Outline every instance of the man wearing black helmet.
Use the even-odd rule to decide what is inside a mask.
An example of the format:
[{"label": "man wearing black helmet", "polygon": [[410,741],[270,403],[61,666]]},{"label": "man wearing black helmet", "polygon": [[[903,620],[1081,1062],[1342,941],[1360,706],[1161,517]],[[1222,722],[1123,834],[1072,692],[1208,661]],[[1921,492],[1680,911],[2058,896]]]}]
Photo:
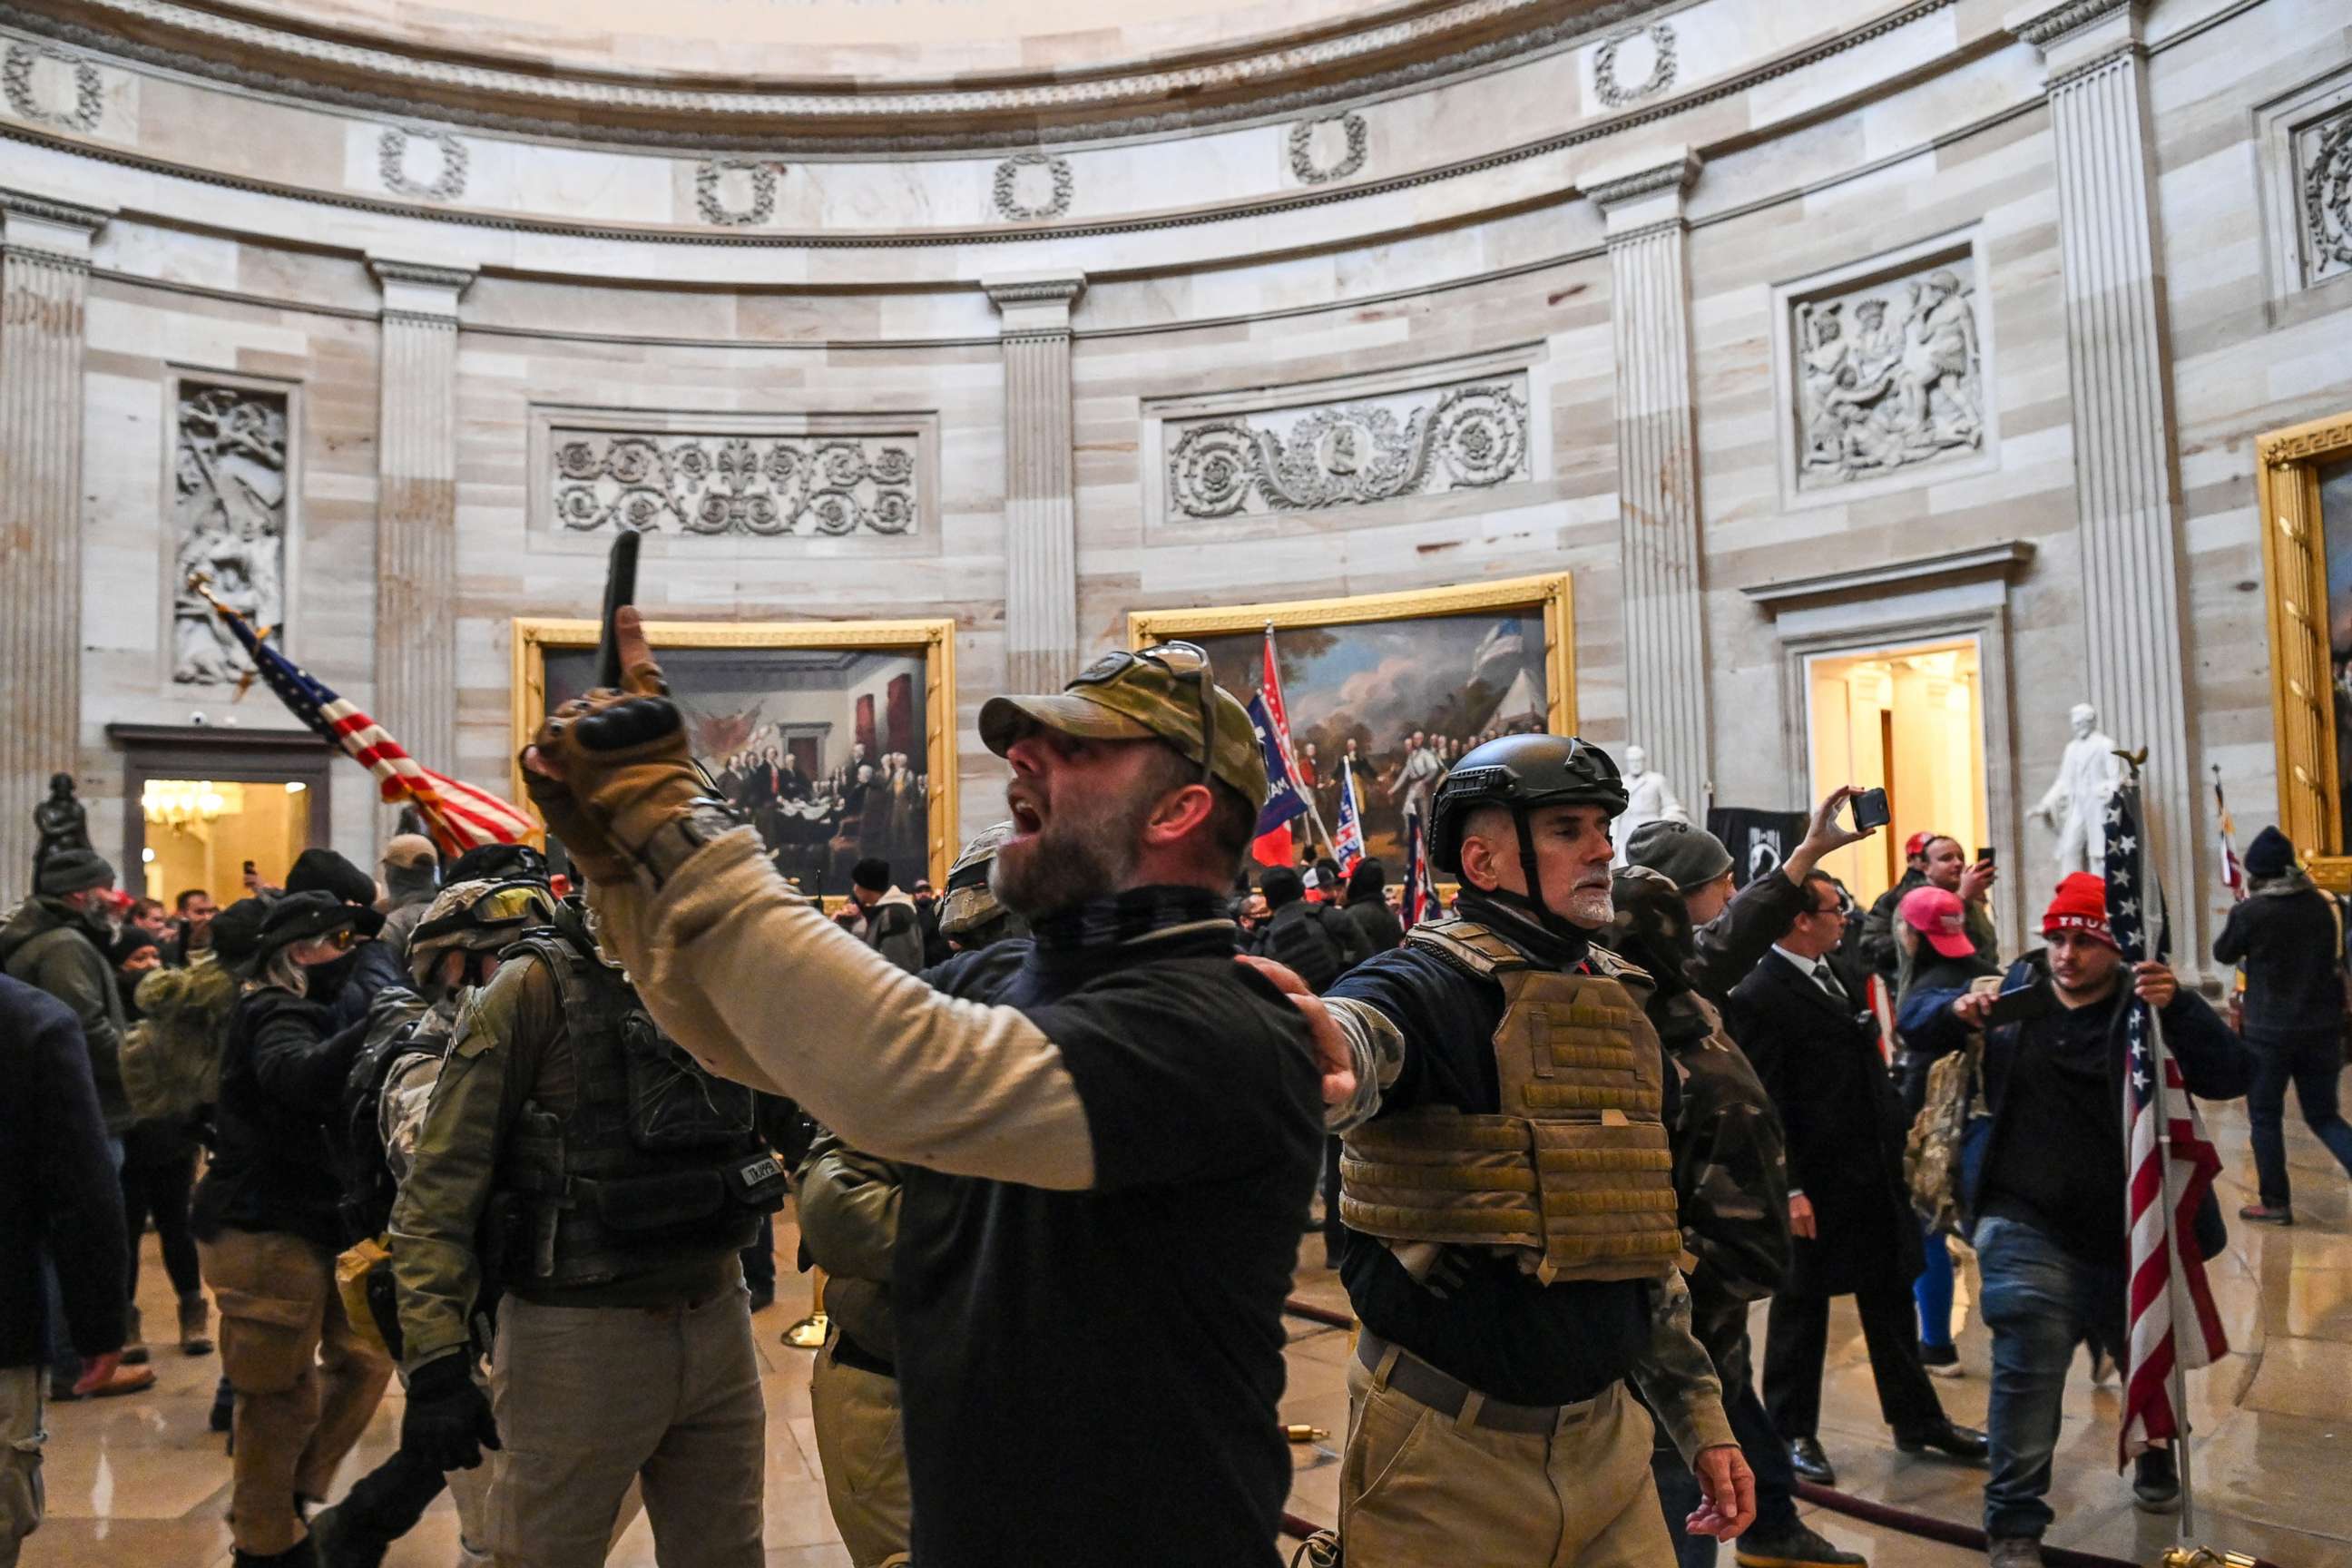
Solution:
[{"label": "man wearing black helmet", "polygon": [[1635,1380],[1701,1482],[1692,1533],[1731,1539],[1753,1519],[1753,1481],[1724,1415],[1718,1382],[1691,1328],[1662,1103],[1664,1058],[1643,1008],[1648,977],[1592,942],[1612,917],[1610,822],[1627,805],[1616,766],[1603,752],[1574,738],[1521,734],[1488,742],[1461,758],[1435,794],[1430,858],[1462,881],[1458,916],[1417,926],[1402,947],[1357,967],[1324,1000],[1360,1068],[1357,1096],[1338,1116],[1346,1131],[1341,1206],[1349,1231],[1341,1273],[1363,1328],[1350,1369],[1351,1427],[1341,1477],[1340,1534],[1350,1568],[1475,1560],[1482,1564],[1667,1564],[1675,1561],[1650,1471],[1651,1423],[1624,1384]]}]

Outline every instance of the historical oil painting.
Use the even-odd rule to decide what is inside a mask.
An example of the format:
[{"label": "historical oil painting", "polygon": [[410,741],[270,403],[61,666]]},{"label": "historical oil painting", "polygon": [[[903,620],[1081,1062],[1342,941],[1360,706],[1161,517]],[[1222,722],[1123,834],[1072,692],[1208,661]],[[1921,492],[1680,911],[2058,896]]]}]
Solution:
[{"label": "historical oil painting", "polygon": [[[856,863],[869,857],[886,859],[898,886],[944,879],[943,851],[955,822],[951,737],[943,732],[937,716],[952,707],[948,623],[909,622],[780,626],[648,624],[648,631],[689,726],[693,747],[719,792],[757,827],[777,868],[811,896],[844,897]],[[518,731],[593,684],[594,622],[523,622],[517,625]]]}]

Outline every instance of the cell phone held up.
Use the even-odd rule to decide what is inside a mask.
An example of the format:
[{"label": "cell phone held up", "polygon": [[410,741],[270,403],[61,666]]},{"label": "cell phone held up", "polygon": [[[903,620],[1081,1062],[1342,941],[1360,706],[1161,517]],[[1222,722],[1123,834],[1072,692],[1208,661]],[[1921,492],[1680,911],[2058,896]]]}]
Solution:
[{"label": "cell phone held up", "polygon": [[1886,792],[1882,786],[1860,791],[1851,797],[1850,802],[1853,828],[1858,832],[1886,826],[1892,819]]}]

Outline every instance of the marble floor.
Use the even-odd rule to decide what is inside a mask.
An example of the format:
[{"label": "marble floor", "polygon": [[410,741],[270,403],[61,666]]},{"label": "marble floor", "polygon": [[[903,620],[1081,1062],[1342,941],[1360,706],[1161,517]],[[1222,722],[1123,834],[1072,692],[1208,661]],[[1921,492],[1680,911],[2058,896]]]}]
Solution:
[{"label": "marble floor", "polygon": [[[2191,1380],[2200,1439],[2194,1457],[2204,1542],[2289,1568],[2352,1568],[2352,1187],[2290,1114],[2299,1224],[2283,1232],[2231,1224],[2231,1250],[2214,1281],[2237,1353]],[[205,1423],[219,1361],[157,1353],[158,1387],[142,1395],[53,1407],[47,1464],[49,1522],[25,1545],[28,1568],[207,1568],[227,1562],[226,1460]],[[797,1240],[788,1225],[778,1227],[782,1298],[757,1319],[770,1414],[765,1534],[771,1568],[829,1568],[848,1563],[827,1513],[810,1423],[804,1353],[782,1347],[778,1333],[807,1309],[807,1281],[788,1272]],[[1980,1511],[1980,1472],[1895,1453],[1881,1423],[1856,1321],[1843,1306],[1833,1322],[1822,1436],[1847,1491],[1950,1521],[1975,1523]],[[2061,1515],[2051,1542],[2147,1564],[2172,1541],[2173,1521],[2136,1514],[2112,1461],[2119,1401],[2115,1386],[2095,1387],[2080,1360],[2068,1390],[2053,1502]],[[1344,1434],[1346,1331],[1294,1320],[1284,1418]],[[1970,1553],[1809,1509],[1815,1528],[1885,1568],[1927,1568],[1981,1560]],[[1970,1282],[1964,1278],[1960,1344],[1967,1375],[1937,1385],[1954,1418],[1980,1425],[1985,1414],[1988,1338],[1967,1312]],[[1335,1517],[1339,1438],[1299,1447],[1289,1511],[1318,1523]],[[456,1517],[445,1497],[387,1560],[392,1568],[441,1568],[456,1560]],[[2212,1118],[2228,1165],[2222,1195],[2233,1214],[2252,1178],[2242,1108],[2231,1105]],[[1312,1237],[1301,1245],[1300,1296],[1342,1309],[1346,1300]],[[387,1453],[396,1441],[399,1408],[395,1391],[344,1471],[345,1482]],[[149,1322],[169,1321],[169,1292],[151,1241],[142,1293]],[[652,1542],[641,1518],[615,1546],[613,1564],[651,1568]]]}]

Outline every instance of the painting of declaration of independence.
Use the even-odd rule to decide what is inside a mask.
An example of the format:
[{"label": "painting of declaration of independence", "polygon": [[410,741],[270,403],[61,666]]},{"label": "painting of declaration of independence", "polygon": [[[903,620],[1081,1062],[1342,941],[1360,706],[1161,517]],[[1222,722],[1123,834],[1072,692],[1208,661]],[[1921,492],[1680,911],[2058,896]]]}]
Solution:
[{"label": "painting of declaration of independence", "polygon": [[[856,862],[870,856],[886,859],[902,889],[935,875],[931,853],[933,813],[946,822],[953,802],[936,800],[930,749],[925,729],[928,657],[924,649],[905,647],[669,647],[652,627],[663,668],[687,716],[694,749],[724,796],[756,826],[779,870],[811,895],[846,896]],[[578,695],[593,682],[593,647],[543,647],[544,701],[550,708]]]},{"label": "painting of declaration of independence", "polygon": [[[1416,613],[1408,601],[1402,612],[1376,618],[1276,626],[1278,673],[1295,751],[1317,813],[1327,829],[1336,827],[1343,760],[1354,774],[1368,853],[1399,877],[1405,862],[1406,815],[1425,812],[1439,780],[1465,752],[1495,735],[1546,731],[1552,708],[1554,651],[1548,645],[1544,603],[1434,614]],[[1246,612],[1160,612],[1138,615],[1131,628],[1141,642],[1181,637],[1210,650],[1220,682],[1246,701],[1260,685],[1265,636],[1262,608],[1247,629],[1202,629],[1202,619],[1241,619]],[[1294,827],[1302,843],[1310,831],[1302,822]]]}]

